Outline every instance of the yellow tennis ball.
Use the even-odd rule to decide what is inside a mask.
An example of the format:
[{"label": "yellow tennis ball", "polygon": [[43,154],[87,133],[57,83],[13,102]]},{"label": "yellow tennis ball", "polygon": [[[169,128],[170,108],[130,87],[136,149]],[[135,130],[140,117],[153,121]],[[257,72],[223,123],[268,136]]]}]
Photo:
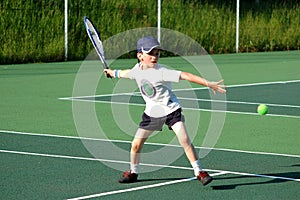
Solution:
[{"label": "yellow tennis ball", "polygon": [[257,112],[261,115],[264,115],[268,113],[268,106],[264,104],[260,104],[257,108]]}]

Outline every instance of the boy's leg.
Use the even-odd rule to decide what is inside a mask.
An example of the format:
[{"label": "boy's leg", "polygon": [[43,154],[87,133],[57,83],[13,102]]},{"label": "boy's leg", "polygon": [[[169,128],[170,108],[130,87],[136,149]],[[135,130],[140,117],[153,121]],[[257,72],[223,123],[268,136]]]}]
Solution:
[{"label": "boy's leg", "polygon": [[147,130],[140,128],[139,128],[136,133],[135,137],[132,142],[131,151],[130,157],[131,155],[130,171],[126,171],[124,172],[122,177],[119,180],[120,183],[129,183],[136,182],[138,177],[139,169],[140,158],[142,147],[145,142],[147,139],[154,131]]},{"label": "boy's leg", "polygon": [[200,161],[192,143],[191,142],[186,129],[184,122],[180,121],[176,123],[171,127],[177,136],[179,141],[181,145],[184,149],[185,153],[189,160],[194,170],[194,173],[198,180],[202,182],[203,185],[206,185],[212,181],[212,177],[209,176],[207,172],[203,171],[201,165],[200,166]]},{"label": "boy's leg", "polygon": [[147,130],[140,128],[139,127],[136,133],[135,137],[132,142],[131,149],[131,171],[138,174],[138,169],[140,161],[141,150],[142,150],[143,145],[147,139],[154,131],[150,130]]},{"label": "boy's leg", "polygon": [[176,135],[181,145],[184,149],[186,155],[191,163],[196,161],[199,160],[193,145],[190,140],[189,136],[188,136],[186,128],[184,122],[180,121],[176,123],[172,126],[172,128]]}]

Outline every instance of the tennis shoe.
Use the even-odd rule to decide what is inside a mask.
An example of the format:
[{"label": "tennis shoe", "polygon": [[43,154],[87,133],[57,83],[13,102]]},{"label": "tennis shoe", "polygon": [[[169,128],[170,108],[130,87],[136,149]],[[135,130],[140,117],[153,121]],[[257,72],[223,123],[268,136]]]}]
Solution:
[{"label": "tennis shoe", "polygon": [[197,177],[197,178],[204,186],[210,183],[213,179],[206,171],[200,171]]},{"label": "tennis shoe", "polygon": [[131,173],[131,171],[125,171],[122,176],[119,180],[119,183],[130,183],[137,182],[137,180],[138,174],[134,173]]}]

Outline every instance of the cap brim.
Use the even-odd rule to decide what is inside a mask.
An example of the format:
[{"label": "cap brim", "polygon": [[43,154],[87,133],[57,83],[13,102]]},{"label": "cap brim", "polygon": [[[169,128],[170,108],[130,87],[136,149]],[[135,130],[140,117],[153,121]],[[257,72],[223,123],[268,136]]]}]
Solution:
[{"label": "cap brim", "polygon": [[161,49],[160,46],[161,45],[156,45],[154,46],[149,49],[142,49],[142,52],[147,53],[151,52],[152,50],[156,48],[157,49]]}]

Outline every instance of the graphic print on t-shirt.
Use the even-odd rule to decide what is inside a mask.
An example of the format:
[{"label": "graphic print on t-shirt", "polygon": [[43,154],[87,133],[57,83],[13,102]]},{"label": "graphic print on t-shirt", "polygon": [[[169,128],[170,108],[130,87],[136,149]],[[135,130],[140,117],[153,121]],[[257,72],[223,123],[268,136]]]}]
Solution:
[{"label": "graphic print on t-shirt", "polygon": [[144,79],[141,82],[141,92],[146,96],[150,98],[153,98],[156,94],[156,90],[153,86],[148,80]]}]

